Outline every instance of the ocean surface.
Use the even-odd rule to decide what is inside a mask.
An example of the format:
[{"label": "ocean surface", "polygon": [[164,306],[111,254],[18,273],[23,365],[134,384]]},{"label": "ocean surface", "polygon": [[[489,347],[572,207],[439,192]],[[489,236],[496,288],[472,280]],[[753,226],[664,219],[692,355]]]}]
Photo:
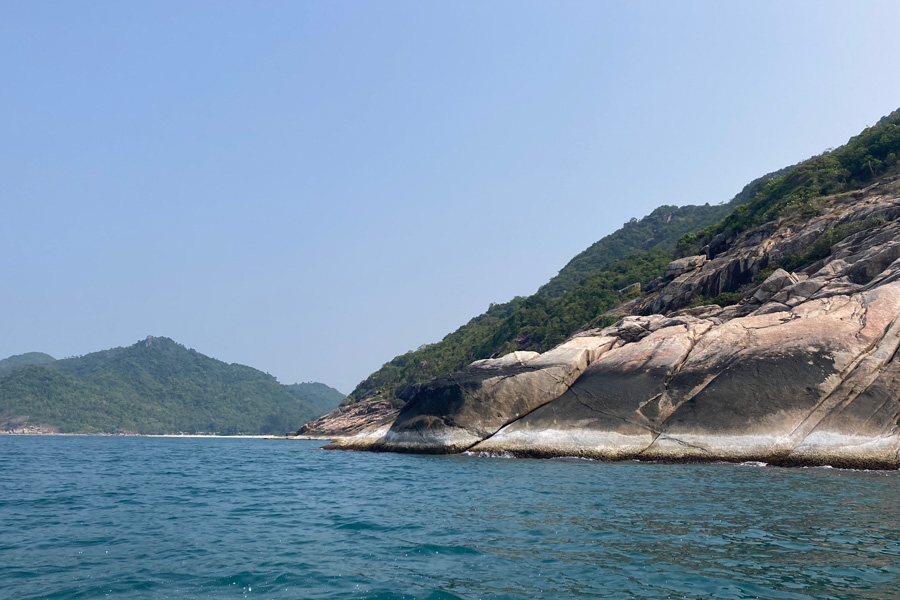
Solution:
[{"label": "ocean surface", "polygon": [[900,598],[900,473],[777,468],[754,465],[682,465],[490,458],[471,456],[428,456],[322,451],[318,442],[242,439],[0,436],[0,599],[188,599],[192,598],[365,599],[685,598],[890,599]]}]

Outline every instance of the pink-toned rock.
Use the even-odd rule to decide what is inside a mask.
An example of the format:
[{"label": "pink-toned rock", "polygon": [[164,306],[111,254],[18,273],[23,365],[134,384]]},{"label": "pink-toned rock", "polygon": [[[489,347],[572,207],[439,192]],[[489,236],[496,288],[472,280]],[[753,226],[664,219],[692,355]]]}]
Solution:
[{"label": "pink-toned rock", "polygon": [[297,437],[309,439],[330,439],[358,434],[362,432],[367,432],[390,423],[395,419],[399,410],[386,401],[366,401],[354,404],[340,406],[329,413],[301,427],[297,433]]}]

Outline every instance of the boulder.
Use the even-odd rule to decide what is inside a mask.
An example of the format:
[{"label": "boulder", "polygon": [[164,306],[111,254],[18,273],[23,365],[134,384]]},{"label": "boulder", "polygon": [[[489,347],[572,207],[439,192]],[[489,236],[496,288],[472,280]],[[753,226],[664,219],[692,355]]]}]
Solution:
[{"label": "boulder", "polygon": [[671,280],[685,273],[701,267],[707,260],[706,255],[698,255],[696,256],[691,256],[678,259],[669,263],[665,271],[664,279]]},{"label": "boulder", "polygon": [[798,283],[797,277],[779,268],[774,271],[760,286],[751,298],[756,302],[763,303],[769,300],[785,287]]}]

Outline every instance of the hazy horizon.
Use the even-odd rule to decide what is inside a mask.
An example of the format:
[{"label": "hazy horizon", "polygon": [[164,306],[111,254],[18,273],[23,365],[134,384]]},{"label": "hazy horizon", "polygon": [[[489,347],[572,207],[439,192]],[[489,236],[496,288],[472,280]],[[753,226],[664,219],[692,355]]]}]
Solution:
[{"label": "hazy horizon", "polygon": [[0,358],[35,351],[61,358],[131,344],[149,335],[164,336],[209,356],[270,372],[284,383],[319,381],[345,392],[396,355],[439,340],[494,303],[533,293],[577,254],[627,221],[663,206],[727,202],[754,178],[840,145],[900,105],[900,82],[888,69],[900,46],[894,31],[900,9],[896,2],[600,3],[596,2],[370,3],[340,2],[18,3],[0,7],[0,107],[7,116],[0,128],[2,265]]}]

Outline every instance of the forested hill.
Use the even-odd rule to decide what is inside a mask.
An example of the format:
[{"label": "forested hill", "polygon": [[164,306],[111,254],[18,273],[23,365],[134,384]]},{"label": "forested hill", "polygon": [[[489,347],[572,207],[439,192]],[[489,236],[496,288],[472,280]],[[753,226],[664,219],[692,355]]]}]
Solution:
[{"label": "forested hill", "polygon": [[[535,295],[495,305],[440,341],[396,357],[359,384],[345,402],[352,403],[368,400],[385,400],[400,406],[426,381],[461,369],[475,360],[499,356],[514,350],[546,351],[583,327],[609,325],[620,317],[606,312],[632,297],[654,294],[670,261],[680,256],[710,252],[710,246],[722,246],[741,232],[791,211],[801,211],[801,217],[818,214],[818,199],[826,195],[859,189],[877,178],[900,172],[900,111],[895,111],[839,148],[762,177],[750,183],[727,204],[712,206],[662,207],[643,219],[631,222],[578,255]],[[696,299],[709,302],[732,301],[725,297]]]},{"label": "forested hill", "polygon": [[0,377],[7,375],[15,370],[33,365],[49,364],[55,362],[55,358],[47,354],[39,352],[32,352],[13,356],[0,360]]},{"label": "forested hill", "polygon": [[16,429],[24,425],[41,426],[62,432],[159,434],[163,433],[282,434],[329,411],[327,402],[343,394],[322,384],[302,384],[296,388],[282,385],[272,376],[247,366],[226,363],[206,356],[164,337],[150,337],[135,344],[56,361],[49,357],[30,361],[12,357],[0,363],[11,367],[0,379],[0,430]]},{"label": "forested hill", "polygon": [[339,406],[345,397],[345,395],[337,390],[321,383],[315,382],[304,382],[285,386],[288,390],[300,398],[313,404],[324,414]]},{"label": "forested hill", "polygon": [[692,233],[719,223],[737,207],[749,201],[764,189],[767,182],[786,174],[796,167],[791,166],[761,177],[748,184],[730,201],[715,205],[661,206],[640,220],[634,218],[612,234],[606,236],[573,258],[558,274],[538,290],[538,295],[551,298],[560,296],[573,289],[589,275],[638,252],[655,249],[671,251],[685,234]]}]

